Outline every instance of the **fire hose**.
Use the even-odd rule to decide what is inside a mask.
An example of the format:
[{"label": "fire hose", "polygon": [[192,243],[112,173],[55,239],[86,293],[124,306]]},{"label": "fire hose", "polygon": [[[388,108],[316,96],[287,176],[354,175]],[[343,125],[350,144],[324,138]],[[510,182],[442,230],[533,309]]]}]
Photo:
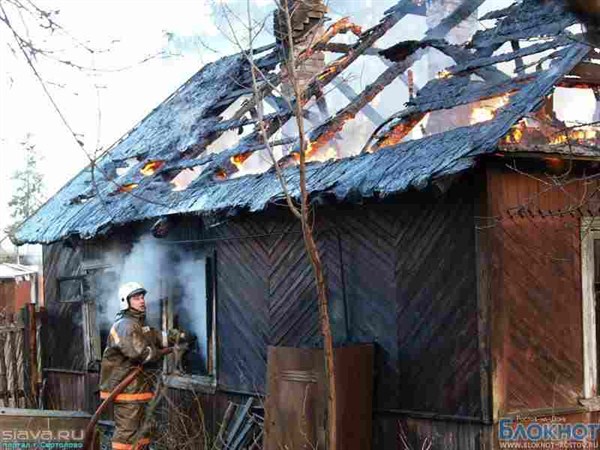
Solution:
[{"label": "fire hose", "polygon": [[[93,449],[95,434],[95,427],[101,415],[115,399],[140,373],[143,369],[142,364],[131,369],[125,378],[113,389],[109,395],[101,404],[97,409],[87,425],[85,432],[83,446],[83,450],[91,450]],[[169,347],[159,351],[162,356],[173,352],[175,347]]]}]

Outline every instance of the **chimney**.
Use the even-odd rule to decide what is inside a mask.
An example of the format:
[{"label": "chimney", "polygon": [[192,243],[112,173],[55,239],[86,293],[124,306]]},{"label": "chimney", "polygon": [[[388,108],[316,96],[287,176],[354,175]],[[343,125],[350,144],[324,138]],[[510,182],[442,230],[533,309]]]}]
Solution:
[{"label": "chimney", "polygon": [[[446,111],[441,111],[433,112],[430,116],[427,125],[427,133],[430,134],[438,133],[453,128],[469,125],[471,114],[471,107],[465,105],[454,108],[451,114]],[[464,0],[427,0],[426,7],[426,22],[429,30],[438,25],[442,20],[450,15]],[[477,29],[478,24],[477,17],[477,10],[474,13],[450,31],[445,38],[450,44],[459,44],[468,42]],[[433,79],[450,64],[453,64],[451,60],[434,50],[430,50],[428,60],[428,73],[429,79]]]},{"label": "chimney", "polygon": [[[281,0],[282,6],[286,4],[291,15],[292,36],[294,45],[294,57],[298,55],[319,39],[324,32],[323,19],[327,8],[322,0]],[[325,68],[325,56],[323,52],[316,52],[300,65],[296,72],[301,88],[307,85],[310,80]],[[276,39],[284,51],[289,52],[286,11],[278,8],[274,16],[274,30]],[[284,86],[284,94],[290,95],[291,86]]]}]

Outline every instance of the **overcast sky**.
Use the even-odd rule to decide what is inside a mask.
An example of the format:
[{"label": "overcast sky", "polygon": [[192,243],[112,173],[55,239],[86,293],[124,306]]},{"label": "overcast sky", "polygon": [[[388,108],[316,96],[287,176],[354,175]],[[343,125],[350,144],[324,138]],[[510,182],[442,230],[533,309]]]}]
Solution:
[{"label": "overcast sky", "polygon": [[[70,125],[84,143],[87,153],[92,156],[97,148],[107,148],[205,64],[236,49],[222,34],[227,25],[218,13],[220,6],[208,0],[37,0],[43,9],[61,10],[56,19],[80,42],[87,42],[92,48],[110,51],[92,54],[78,48],[70,38],[30,31],[32,37],[46,42],[42,45],[57,51],[59,57],[101,70],[97,72],[76,70],[39,59],[39,68]],[[10,218],[7,204],[13,187],[9,177],[23,164],[20,144],[29,132],[43,159],[40,166],[45,177],[46,193],[49,197],[89,163],[88,157],[75,142],[46,97],[34,75],[21,56],[13,54],[8,45],[11,38],[4,26],[0,26],[0,231],[8,225]],[[335,0],[330,3],[330,18],[335,19],[347,14],[366,27],[373,25],[395,0]],[[257,21],[267,16],[272,8],[272,0],[251,0],[252,12]],[[225,4],[243,14],[247,0],[221,0],[217,3]],[[481,12],[510,4],[511,0],[488,0]],[[416,18],[405,25],[407,37],[416,29],[425,25]],[[146,57],[168,52],[170,57],[157,56],[140,64]],[[109,71],[129,66],[126,70]]]}]

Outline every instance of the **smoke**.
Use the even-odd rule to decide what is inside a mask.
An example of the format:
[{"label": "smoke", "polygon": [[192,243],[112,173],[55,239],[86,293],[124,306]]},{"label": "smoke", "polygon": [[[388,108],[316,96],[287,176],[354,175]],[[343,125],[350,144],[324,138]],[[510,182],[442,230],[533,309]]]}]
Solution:
[{"label": "smoke", "polygon": [[164,280],[162,274],[169,260],[168,250],[150,235],[144,235],[136,242],[129,253],[125,254],[119,251],[113,251],[105,254],[105,260],[115,271],[109,276],[105,277],[100,281],[99,322],[105,325],[113,323],[119,311],[119,300],[118,291],[120,286],[125,283],[134,281],[142,284],[147,291],[146,297],[147,321],[153,326],[160,326],[160,297],[162,293],[161,284]]},{"label": "smoke", "polygon": [[175,326],[197,337],[196,342],[188,354],[190,360],[187,364],[195,370],[204,371],[207,355],[207,306],[206,261],[204,254],[198,247],[189,248],[159,240],[148,234],[136,241],[129,252],[121,250],[106,251],[103,256],[104,262],[112,268],[94,278],[94,293],[97,300],[97,320],[101,330],[107,331],[114,322],[119,311],[119,303],[118,290],[121,285],[128,282],[137,282],[142,284],[147,291],[146,298],[146,324],[161,329],[161,300],[167,296],[172,303]]},{"label": "smoke", "polygon": [[176,267],[176,276],[177,282],[181,287],[181,297],[176,305],[175,312],[178,317],[178,325],[186,331],[191,333],[197,338],[189,355],[200,359],[192,362],[193,368],[202,371],[206,369],[208,340],[207,317],[208,310],[206,266],[207,261],[203,254],[188,252],[181,254],[183,249],[179,249],[180,259]]}]

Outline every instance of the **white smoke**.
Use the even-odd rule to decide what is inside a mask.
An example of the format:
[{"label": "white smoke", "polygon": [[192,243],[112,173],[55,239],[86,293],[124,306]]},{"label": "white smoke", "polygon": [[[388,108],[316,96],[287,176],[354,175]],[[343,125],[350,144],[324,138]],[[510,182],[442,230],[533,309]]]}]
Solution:
[{"label": "white smoke", "polygon": [[177,311],[180,317],[181,326],[188,329],[184,330],[193,334],[196,338],[195,347],[195,351],[200,354],[202,360],[202,364],[205,368],[207,357],[208,331],[207,326],[207,288],[206,269],[207,259],[201,254],[188,252],[184,253],[182,248],[178,250],[182,254],[180,260],[176,266],[176,273],[177,280],[182,289],[182,297],[178,303]]},{"label": "white smoke", "polygon": [[150,324],[156,327],[160,325],[160,298],[164,293],[164,288],[161,284],[165,282],[163,274],[169,260],[168,249],[164,245],[160,245],[157,240],[150,235],[143,235],[133,246],[128,255],[117,252],[112,252],[105,255],[106,262],[114,269],[117,277],[106,281],[102,287],[102,297],[100,301],[102,305],[102,313],[100,319],[102,323],[113,323],[119,311],[119,300],[118,291],[120,286],[125,283],[134,281],[142,284],[147,291],[146,298],[147,320]]},{"label": "white smoke", "polygon": [[198,247],[186,247],[157,239],[150,235],[144,235],[134,244],[129,252],[117,251],[106,252],[103,257],[105,263],[111,267],[110,271],[99,279],[100,284],[96,287],[97,309],[97,320],[101,329],[107,330],[114,322],[119,312],[118,290],[121,285],[127,282],[137,282],[142,284],[147,291],[146,298],[146,324],[161,329],[161,300],[169,296],[172,302],[174,315],[178,316],[177,326],[197,337],[194,350],[202,360],[201,366],[205,366],[207,355],[207,306],[206,261],[204,254]]}]

